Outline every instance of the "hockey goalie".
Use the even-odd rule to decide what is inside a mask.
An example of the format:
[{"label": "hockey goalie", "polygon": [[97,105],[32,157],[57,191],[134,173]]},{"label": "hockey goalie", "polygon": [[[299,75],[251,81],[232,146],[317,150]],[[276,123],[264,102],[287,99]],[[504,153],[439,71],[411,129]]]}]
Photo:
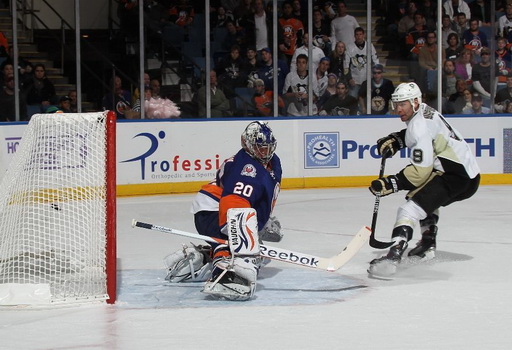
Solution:
[{"label": "hockey goalie", "polygon": [[232,300],[247,300],[252,297],[256,287],[258,271],[269,260],[261,258],[259,245],[261,241],[279,242],[282,238],[280,222],[271,215],[280,191],[282,173],[280,159],[275,153],[277,142],[270,127],[266,123],[255,121],[246,127],[241,136],[242,148],[235,155],[224,162],[217,172],[215,180],[203,186],[194,199],[191,210],[194,215],[196,229],[202,235],[228,240],[229,244],[214,244],[207,246],[186,245],[181,249],[165,258],[168,271],[166,279],[171,282],[207,281],[202,291],[216,298]]}]

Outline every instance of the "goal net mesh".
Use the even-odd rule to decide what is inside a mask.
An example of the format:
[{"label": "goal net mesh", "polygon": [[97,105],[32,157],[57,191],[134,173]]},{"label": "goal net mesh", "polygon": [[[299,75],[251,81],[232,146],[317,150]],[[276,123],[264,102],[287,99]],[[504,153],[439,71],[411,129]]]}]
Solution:
[{"label": "goal net mesh", "polygon": [[0,304],[19,303],[44,303],[88,301],[108,298],[106,284],[106,112],[96,113],[34,115],[27,127],[21,142],[1,183],[0,190]]}]

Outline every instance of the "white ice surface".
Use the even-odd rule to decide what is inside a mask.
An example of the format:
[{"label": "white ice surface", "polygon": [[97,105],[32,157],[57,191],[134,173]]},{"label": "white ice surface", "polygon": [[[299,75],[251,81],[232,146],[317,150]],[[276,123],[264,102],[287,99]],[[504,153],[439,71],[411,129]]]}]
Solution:
[{"label": "white ice surface", "polygon": [[[401,269],[393,281],[369,279],[366,272],[368,262],[383,253],[366,246],[343,268],[335,273],[321,272],[274,261],[262,272],[255,299],[247,302],[226,302],[210,300],[200,292],[200,285],[171,286],[164,281],[163,258],[189,239],[148,230],[130,228],[134,219],[194,232],[192,216],[188,212],[192,195],[178,195],[123,198],[118,199],[119,302],[112,306],[101,304],[50,309],[0,308],[0,349],[310,349],[512,349],[512,280],[510,270],[512,243],[512,186],[483,186],[473,198],[442,209],[439,227],[437,261]],[[363,225],[370,225],[373,198],[366,188],[282,191],[275,212],[282,224],[285,236],[279,246],[319,256],[330,256],[339,252]],[[377,239],[389,240],[397,206],[404,201],[402,193],[382,198],[377,227]],[[417,231],[411,244],[419,238]]]}]

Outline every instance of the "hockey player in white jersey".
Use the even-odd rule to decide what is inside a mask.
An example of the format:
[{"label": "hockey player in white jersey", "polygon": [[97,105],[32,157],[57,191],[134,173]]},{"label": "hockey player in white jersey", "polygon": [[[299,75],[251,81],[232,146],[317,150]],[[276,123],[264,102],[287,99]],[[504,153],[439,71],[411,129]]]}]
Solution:
[{"label": "hockey player in white jersey", "polygon": [[439,217],[439,208],[470,197],[478,190],[480,179],[480,171],[475,158],[461,134],[450,125],[439,112],[422,102],[422,93],[416,83],[402,83],[395,89],[391,99],[393,110],[408,127],[377,140],[378,153],[384,157],[390,157],[401,149],[407,147],[410,152],[410,164],[395,175],[385,176],[371,182],[370,191],[375,194],[379,193],[383,196],[403,190],[409,191],[406,203],[399,207],[392,235],[393,244],[386,255],[371,262],[368,271],[371,275],[390,275],[396,273],[396,268],[413,235],[413,229],[419,222],[422,236],[416,247],[409,251],[408,255],[423,258],[434,258],[436,245],[437,224]]}]

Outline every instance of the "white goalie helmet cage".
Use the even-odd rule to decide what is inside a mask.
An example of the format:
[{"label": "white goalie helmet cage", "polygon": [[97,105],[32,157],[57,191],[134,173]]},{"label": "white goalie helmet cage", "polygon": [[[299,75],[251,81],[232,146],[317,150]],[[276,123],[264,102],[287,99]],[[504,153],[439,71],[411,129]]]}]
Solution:
[{"label": "white goalie helmet cage", "polygon": [[269,127],[267,123],[256,121],[250,123],[243,132],[241,136],[241,144],[245,151],[252,157],[258,160],[264,164],[267,164],[271,159],[277,147],[277,142],[270,127]]},{"label": "white goalie helmet cage", "polygon": [[413,82],[407,83],[401,83],[395,90],[391,97],[392,109],[395,109],[398,102],[406,101],[410,101],[414,109],[414,100],[417,99],[419,104],[423,103],[422,102],[422,94],[421,90],[417,84]]}]

